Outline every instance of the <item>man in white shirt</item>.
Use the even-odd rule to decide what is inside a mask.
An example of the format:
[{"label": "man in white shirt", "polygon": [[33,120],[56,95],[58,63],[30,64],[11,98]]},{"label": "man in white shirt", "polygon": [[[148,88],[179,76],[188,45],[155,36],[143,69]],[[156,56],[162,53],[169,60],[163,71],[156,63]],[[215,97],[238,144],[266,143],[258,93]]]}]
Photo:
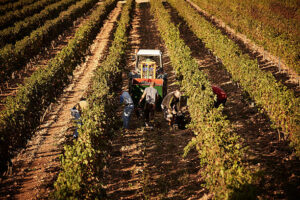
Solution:
[{"label": "man in white shirt", "polygon": [[149,121],[151,121],[154,119],[155,105],[158,97],[158,93],[157,89],[154,88],[155,84],[156,83],[152,82],[150,83],[150,87],[148,87],[145,89],[143,94],[139,102],[139,105],[146,96],[146,101],[144,113],[145,113],[145,125],[148,126],[149,126]]},{"label": "man in white shirt", "polygon": [[129,123],[131,114],[134,109],[134,104],[132,99],[130,95],[127,90],[124,90],[121,96],[120,97],[120,103],[124,103],[125,105],[122,118],[123,118],[123,128],[127,131],[129,127]]}]

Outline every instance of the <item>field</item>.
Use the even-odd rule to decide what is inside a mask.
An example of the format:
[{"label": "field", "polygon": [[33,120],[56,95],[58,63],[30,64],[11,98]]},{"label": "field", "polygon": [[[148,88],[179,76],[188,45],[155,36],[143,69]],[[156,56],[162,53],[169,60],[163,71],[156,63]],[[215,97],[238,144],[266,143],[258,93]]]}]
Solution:
[{"label": "field", "polygon": [[300,5],[298,0],[285,1],[271,0],[258,2],[251,0],[247,0],[242,2],[238,0],[236,1],[226,2],[218,0],[204,0],[206,1],[195,0],[194,2],[209,13],[209,14],[214,15],[224,20],[227,25],[233,28],[238,32],[242,33],[266,50],[270,52],[277,57],[277,63],[279,58],[292,70],[294,70],[299,75],[300,70],[299,65],[299,35]]},{"label": "field", "polygon": [[[291,44],[297,41],[299,22],[299,4],[285,2],[284,6],[274,0],[266,0],[258,4],[259,12],[255,14],[253,1],[249,1],[251,12],[237,0],[227,4],[217,0],[191,1],[129,0],[125,1],[107,0],[18,0],[12,1],[0,0],[0,199],[196,199],[299,199],[300,181],[300,151],[299,98],[300,90],[297,59],[300,50]],[[178,89],[188,96],[188,106],[191,122],[184,130],[170,128],[164,118],[163,112],[158,110],[155,114],[153,131],[145,129],[142,118],[133,113],[129,131],[122,130],[122,115],[124,107],[119,101],[122,91],[129,83],[128,73],[134,70],[135,64],[134,56],[138,49],[160,49],[163,53],[164,72],[168,74],[168,93]],[[255,23],[268,23],[265,29],[278,28],[279,34],[288,36],[278,42],[286,43],[291,48],[279,48],[277,52],[270,44],[274,38],[270,37],[258,38],[269,34]],[[77,125],[69,112],[83,97],[87,99],[88,107],[81,115],[82,125]],[[219,85],[227,94],[228,98],[224,107],[214,108],[214,95],[210,85]],[[80,135],[76,140],[72,137],[76,126]],[[289,23],[276,24],[272,19],[283,21],[290,19]],[[244,17],[241,13],[245,9],[245,23],[236,24]],[[264,13],[270,3],[273,13]],[[244,25],[250,17],[252,26]],[[278,65],[277,60],[279,53],[282,64]],[[237,4],[241,8],[233,9]]]}]

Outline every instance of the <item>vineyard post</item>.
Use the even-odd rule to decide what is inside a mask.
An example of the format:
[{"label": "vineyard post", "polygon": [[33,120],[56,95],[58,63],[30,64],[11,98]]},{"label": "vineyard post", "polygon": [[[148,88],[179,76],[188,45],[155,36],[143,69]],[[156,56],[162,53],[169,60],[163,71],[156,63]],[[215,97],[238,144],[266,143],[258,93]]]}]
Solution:
[{"label": "vineyard post", "polygon": [[279,129],[277,129],[278,135],[278,139],[280,143],[281,140],[281,134]]}]

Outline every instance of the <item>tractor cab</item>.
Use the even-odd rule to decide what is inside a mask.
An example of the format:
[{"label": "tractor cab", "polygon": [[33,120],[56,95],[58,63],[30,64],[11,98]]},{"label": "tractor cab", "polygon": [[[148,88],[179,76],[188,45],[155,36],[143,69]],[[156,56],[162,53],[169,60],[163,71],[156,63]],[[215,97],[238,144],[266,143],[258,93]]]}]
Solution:
[{"label": "tractor cab", "polygon": [[154,50],[142,49],[138,51],[136,55],[136,60],[135,71],[136,73],[140,73],[144,71],[147,71],[147,66],[151,66],[150,71],[153,71],[153,67],[155,67],[155,71],[157,75],[161,74],[163,73],[163,69],[162,54],[160,50]]},{"label": "tractor cab", "polygon": [[146,59],[140,62],[139,67],[139,71],[141,79],[142,78],[148,78],[155,79],[156,77],[157,68],[158,68],[155,61],[149,58]]},{"label": "tractor cab", "polygon": [[155,87],[158,91],[160,97],[157,103],[159,105],[156,107],[160,108],[160,104],[167,92],[167,74],[163,73],[163,69],[162,54],[160,50],[141,49],[136,53],[135,58],[136,63],[135,64],[135,70],[129,73],[129,87],[134,103],[137,104],[139,100],[142,95],[145,88],[150,86],[150,83],[153,82],[155,83]]}]

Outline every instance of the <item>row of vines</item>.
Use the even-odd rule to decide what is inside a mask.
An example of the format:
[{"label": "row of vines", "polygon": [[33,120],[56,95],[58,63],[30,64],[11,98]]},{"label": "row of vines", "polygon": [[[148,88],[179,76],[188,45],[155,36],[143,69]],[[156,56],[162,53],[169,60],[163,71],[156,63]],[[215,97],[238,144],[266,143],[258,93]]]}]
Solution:
[{"label": "row of vines", "polygon": [[203,9],[204,9],[211,14],[215,15],[221,19],[227,24],[245,35],[256,43],[262,46],[274,55],[281,58],[290,68],[295,70],[299,75],[300,71],[299,63],[300,64],[299,56],[300,42],[299,38],[300,30],[299,20],[300,14],[300,7],[297,0],[285,1],[271,0],[258,2],[251,0],[242,1],[240,0],[231,1],[211,0],[192,0],[198,5]]},{"label": "row of vines", "polygon": [[14,11],[21,8],[26,5],[32,4],[32,3],[37,0],[23,0],[15,2],[10,2],[6,4],[1,6],[0,9],[0,15],[2,15],[9,11]]},{"label": "row of vines", "polygon": [[229,122],[222,113],[222,106],[218,109],[213,108],[213,104],[214,100],[210,82],[205,74],[200,71],[197,62],[191,56],[191,51],[184,43],[180,36],[178,28],[171,22],[170,16],[163,6],[160,0],[151,0],[151,8],[157,22],[158,28],[168,50],[172,65],[176,72],[177,76],[182,76],[181,88],[189,98],[188,103],[190,112],[192,119],[190,126],[196,135],[190,143],[185,147],[185,155],[190,149],[194,147],[198,150],[202,168],[201,171],[202,176],[205,177],[205,185],[214,195],[214,199],[242,199],[253,195],[247,186],[251,183],[251,174],[246,170],[242,161],[244,149],[240,145],[240,139],[233,131]]},{"label": "row of vines", "polygon": [[0,5],[5,5],[11,2],[12,3],[17,1],[19,0],[0,0]]},{"label": "row of vines", "polygon": [[100,199],[105,195],[101,183],[101,171],[105,164],[105,146],[107,146],[105,138],[110,136],[117,121],[115,114],[118,104],[115,91],[119,89],[121,82],[120,63],[124,56],[127,43],[127,37],[130,19],[130,13],[132,9],[133,0],[127,0],[122,12],[121,17],[118,23],[117,29],[114,35],[114,40],[109,50],[109,54],[95,72],[91,88],[89,92],[88,102],[90,106],[83,112],[82,119],[83,124],[79,130],[79,138],[74,144],[65,146],[65,152],[62,158],[62,170],[55,184],[55,190],[54,194],[55,199]]},{"label": "row of vines", "polygon": [[45,21],[44,25],[35,30],[28,36],[27,36],[21,40],[17,41],[14,45],[10,44],[7,45],[0,50],[0,61],[1,65],[0,74],[2,78],[0,82],[3,82],[8,79],[11,74],[15,71],[20,69],[34,56],[40,52],[42,48],[50,44],[53,39],[57,38],[59,34],[63,33],[67,28],[73,25],[73,21],[85,13],[93,7],[99,0],[81,0],[67,9],[67,10],[63,12],[56,19]]},{"label": "row of vines", "polygon": [[116,0],[106,0],[93,11],[89,20],[84,23],[77,31],[73,39],[69,41],[67,45],[57,54],[55,58],[51,59],[46,67],[34,72],[31,77],[26,80],[24,85],[19,88],[15,97],[8,97],[5,105],[5,109],[0,114],[0,160],[1,166],[5,166],[6,161],[12,156],[11,153],[14,149],[26,142],[27,139],[40,123],[41,116],[43,115],[45,110],[56,98],[62,92],[64,87],[69,81],[68,75],[70,76],[77,65],[81,63],[88,52],[89,47],[96,35],[104,20],[108,14],[116,5]]},{"label": "row of vines", "polygon": [[22,19],[40,11],[46,6],[56,2],[60,0],[41,0],[39,1],[38,1],[33,4],[23,7],[21,10],[11,11],[2,16],[0,16],[0,29],[6,28],[6,27],[10,26],[16,22]]},{"label": "row of vines", "polygon": [[16,23],[12,26],[7,28],[0,31],[0,46],[1,48],[5,46],[7,44],[14,43],[18,40],[22,39],[32,31],[40,26],[47,20],[53,19],[53,18],[57,17],[60,13],[61,12],[66,9],[72,4],[78,0],[62,0],[60,1],[55,3],[48,6],[43,10],[41,12]]},{"label": "row of vines", "polygon": [[296,149],[297,155],[300,156],[300,142],[299,119],[299,107],[300,103],[299,98],[295,98],[293,91],[289,90],[275,79],[272,73],[261,71],[256,60],[252,60],[247,54],[243,54],[242,51],[236,43],[231,40],[215,27],[198,14],[189,4],[184,1],[167,0],[170,3],[186,21],[191,29],[199,39],[203,41],[208,49],[210,49],[215,55],[221,59],[223,64],[231,74],[234,81],[238,81],[242,87],[258,105],[262,108],[261,111],[266,112],[273,123],[274,127],[283,132],[288,137],[290,137],[291,143]]}]

